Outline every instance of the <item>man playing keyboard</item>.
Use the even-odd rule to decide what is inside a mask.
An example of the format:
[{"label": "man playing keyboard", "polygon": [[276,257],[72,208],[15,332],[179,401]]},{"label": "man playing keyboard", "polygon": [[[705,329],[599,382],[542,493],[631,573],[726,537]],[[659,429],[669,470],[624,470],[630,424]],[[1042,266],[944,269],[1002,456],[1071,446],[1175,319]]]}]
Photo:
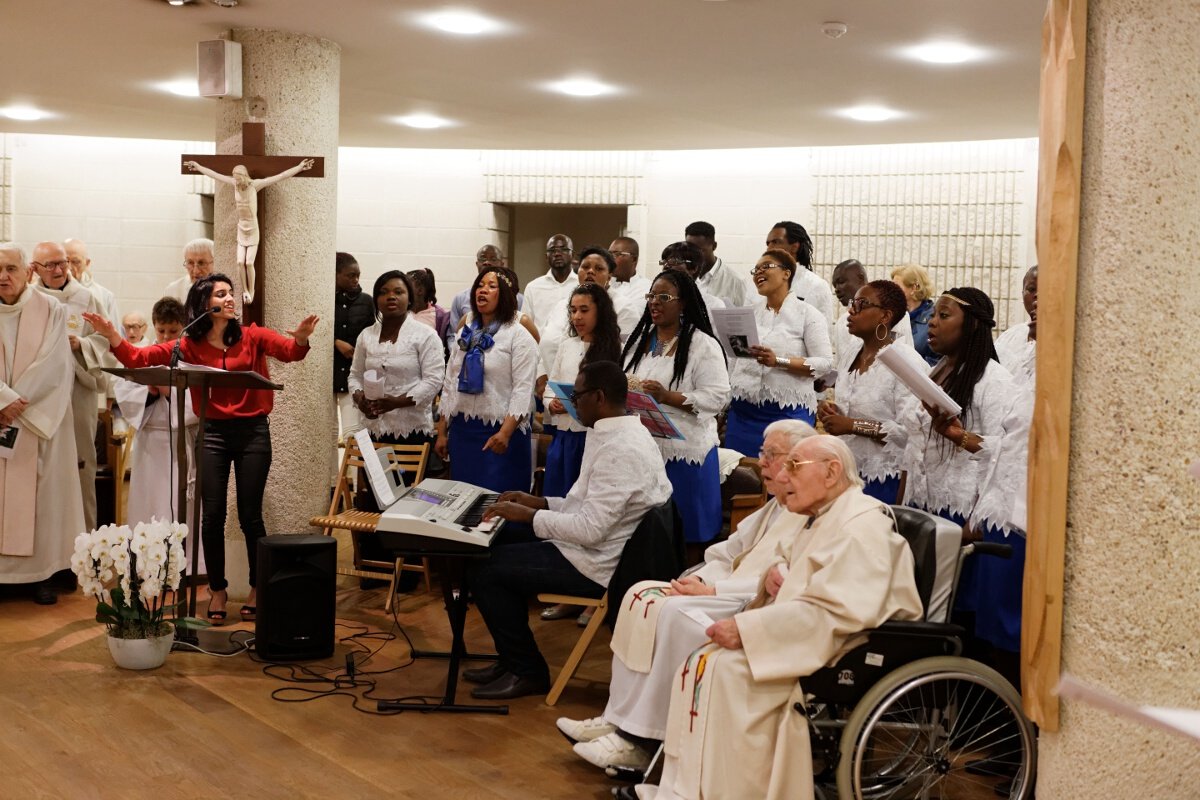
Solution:
[{"label": "man playing keyboard", "polygon": [[538,648],[528,622],[528,598],[540,592],[601,597],[616,568],[624,546],[645,514],[671,497],[671,489],[659,449],[637,416],[626,416],[626,376],[615,362],[601,361],[582,367],[576,379],[572,400],[581,423],[589,428],[580,476],[564,498],[543,498],[520,492],[507,492],[485,513],[484,520],[500,517],[510,522],[493,544],[491,557],[476,568],[471,576],[472,596],[493,638],[499,658],[493,666],[464,670],[463,679],[480,685],[471,694],[477,699],[508,699],[547,692],[550,684],[549,669]]}]

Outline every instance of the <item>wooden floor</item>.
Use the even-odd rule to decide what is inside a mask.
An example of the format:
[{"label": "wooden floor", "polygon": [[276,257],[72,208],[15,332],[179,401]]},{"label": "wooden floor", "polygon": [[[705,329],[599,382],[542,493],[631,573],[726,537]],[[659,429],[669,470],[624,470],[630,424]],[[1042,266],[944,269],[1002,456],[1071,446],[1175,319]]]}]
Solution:
[{"label": "wooden floor", "polygon": [[[555,708],[544,705],[544,696],[513,701],[509,716],[406,713],[379,717],[354,711],[351,696],[327,697],[304,703],[277,702],[270,694],[286,687],[329,688],[318,684],[291,684],[267,675],[246,653],[229,659],[173,651],[163,668],[145,673],[120,670],[112,665],[102,627],[92,621],[94,602],[78,593],[61,596],[57,605],[44,608],[10,592],[0,598],[0,791],[3,798],[296,798],[608,798],[613,782],[574,755],[553,724],[557,716],[590,717],[600,713],[607,698],[606,684],[573,683]],[[385,632],[393,628],[392,615],[383,613],[383,590],[360,591],[355,580],[341,577],[337,599],[338,638],[353,634],[352,625]],[[444,649],[450,636],[439,595],[420,593],[402,600],[397,617],[418,648]],[[425,659],[377,677],[373,698],[441,694],[446,663]],[[545,622],[535,619],[532,624],[553,671],[564,661],[579,632],[572,620]],[[386,644],[362,669],[383,670],[408,663],[408,645],[399,638]],[[606,632],[599,635],[580,673],[607,680],[610,655]],[[475,610],[471,610],[467,635],[469,649],[488,652],[492,643]],[[351,647],[340,643],[333,659],[308,664],[315,671],[340,671]],[[209,645],[218,646],[234,631],[252,632],[253,625],[240,623],[205,633]],[[359,699],[361,706],[374,710],[374,700]]]}]

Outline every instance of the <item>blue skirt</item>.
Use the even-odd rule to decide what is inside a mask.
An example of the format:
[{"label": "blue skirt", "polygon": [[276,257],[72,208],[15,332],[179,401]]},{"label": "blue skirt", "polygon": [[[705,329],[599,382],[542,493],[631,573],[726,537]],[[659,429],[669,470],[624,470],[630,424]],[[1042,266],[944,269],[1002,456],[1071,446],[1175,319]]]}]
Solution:
[{"label": "blue skirt", "polygon": [[546,497],[565,497],[578,478],[580,473],[587,433],[560,429],[556,429],[547,452],[542,494]]},{"label": "blue skirt", "polygon": [[977,562],[973,577],[976,586],[975,635],[999,649],[1011,652],[1020,652],[1021,638],[1023,579],[1026,545],[1026,537],[1013,532],[1006,537],[1000,530],[986,525],[983,532],[983,541],[1007,544],[1012,547],[1012,556],[1008,559],[992,556],[974,556],[968,559]]},{"label": "blue skirt", "polygon": [[666,474],[673,488],[673,498],[683,523],[685,540],[692,543],[703,543],[713,540],[721,530],[722,520],[719,462],[715,446],[710,451],[702,464],[698,465],[682,460],[668,460],[665,465]]},{"label": "blue skirt", "polygon": [[862,491],[869,496],[889,505],[896,504],[899,490],[900,477],[898,475],[882,480],[866,480]]},{"label": "blue skirt", "polygon": [[772,402],[754,404],[744,400],[733,399],[727,411],[724,447],[741,453],[745,456],[753,458],[757,456],[762,447],[765,428],[773,422],[786,419],[794,419],[803,421],[811,425],[815,424],[815,413],[803,407],[782,407]]},{"label": "blue skirt", "polygon": [[488,424],[476,419],[467,419],[458,414],[449,421],[448,431],[451,479],[464,482],[496,492],[515,491],[529,492],[531,482],[531,434],[518,428],[511,437],[506,453],[499,455],[482,449],[487,440],[500,430],[500,423]]}]

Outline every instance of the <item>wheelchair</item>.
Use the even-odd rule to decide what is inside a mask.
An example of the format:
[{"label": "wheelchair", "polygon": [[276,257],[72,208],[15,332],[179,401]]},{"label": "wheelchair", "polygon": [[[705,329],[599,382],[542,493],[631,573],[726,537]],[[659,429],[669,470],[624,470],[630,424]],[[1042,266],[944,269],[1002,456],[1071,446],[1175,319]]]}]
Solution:
[{"label": "wheelchair", "polygon": [[978,542],[962,546],[959,526],[912,508],[892,506],[897,530],[913,552],[917,587],[926,612],[924,621],[891,621],[862,635],[867,639],[831,665],[801,679],[808,703],[796,703],[793,711],[808,718],[817,799],[821,800],[954,800],[998,795],[1016,800],[1032,796],[1036,769],[1036,737],[1033,724],[1024,716],[1018,691],[994,669],[961,655],[963,628],[948,621],[963,560],[969,557],[1010,557],[1009,545]]}]

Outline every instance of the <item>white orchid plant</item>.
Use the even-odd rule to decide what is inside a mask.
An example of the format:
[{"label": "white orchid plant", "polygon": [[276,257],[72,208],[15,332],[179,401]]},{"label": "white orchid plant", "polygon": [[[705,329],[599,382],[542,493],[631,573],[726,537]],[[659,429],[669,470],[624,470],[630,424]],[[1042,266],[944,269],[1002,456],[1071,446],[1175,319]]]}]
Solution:
[{"label": "white orchid plant", "polygon": [[185,563],[183,543],[187,535],[187,526],[180,523],[155,520],[140,522],[132,529],[128,526],[108,525],[77,535],[71,564],[83,592],[96,598],[96,621],[106,625],[109,635],[117,638],[132,639],[160,636],[171,632],[172,624],[178,627],[202,627],[208,624],[202,620],[175,616],[180,603],[168,602],[178,590]]}]

